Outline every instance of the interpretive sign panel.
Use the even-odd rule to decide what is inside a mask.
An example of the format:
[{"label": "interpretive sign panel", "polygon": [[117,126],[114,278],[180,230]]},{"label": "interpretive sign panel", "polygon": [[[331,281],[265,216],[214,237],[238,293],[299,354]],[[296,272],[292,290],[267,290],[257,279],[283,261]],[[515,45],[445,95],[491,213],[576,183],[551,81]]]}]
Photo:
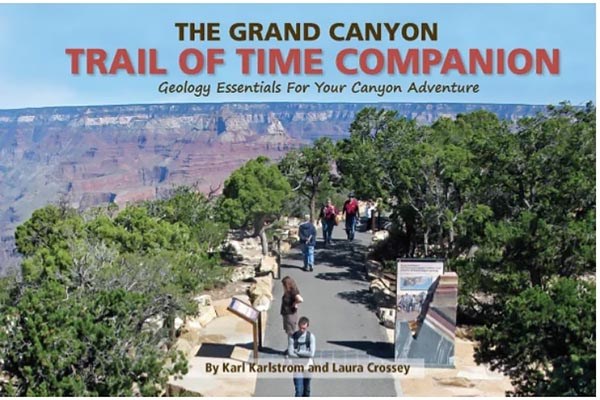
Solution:
[{"label": "interpretive sign panel", "polygon": [[404,359],[423,362],[426,367],[454,367],[455,334],[458,279],[456,273],[444,273],[444,264],[443,260],[427,259],[421,260],[405,259],[398,262],[395,346],[395,360]]},{"label": "interpretive sign panel", "polygon": [[253,323],[257,323],[260,313],[259,311],[250,305],[236,298],[233,298],[228,308],[230,311],[249,322]]},{"label": "interpretive sign panel", "polygon": [[444,264],[442,260],[432,259],[417,260],[413,259],[402,259],[398,262],[397,275],[397,321],[414,321],[418,316],[427,297],[428,291],[432,285],[443,272]]}]

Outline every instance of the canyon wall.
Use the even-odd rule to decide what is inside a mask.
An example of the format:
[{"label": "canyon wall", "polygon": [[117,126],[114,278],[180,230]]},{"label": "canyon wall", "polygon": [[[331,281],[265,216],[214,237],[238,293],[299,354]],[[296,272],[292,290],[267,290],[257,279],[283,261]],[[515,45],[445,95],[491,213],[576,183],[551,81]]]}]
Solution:
[{"label": "canyon wall", "polygon": [[428,124],[442,116],[453,117],[457,114],[483,109],[496,113],[502,119],[512,120],[544,110],[542,106],[467,104],[374,104],[328,103],[222,103],[216,104],[185,104],[127,105],[0,110],[0,234],[6,250],[16,226],[26,220],[34,210],[63,197],[74,207],[84,208],[107,202],[114,202],[120,205],[156,197],[162,191],[180,184],[197,184],[200,190],[207,191],[220,185],[234,169],[260,154],[279,160],[289,149],[300,147],[323,135],[338,140],[348,135],[348,129],[356,114],[364,107],[371,106],[397,110],[399,115]]}]

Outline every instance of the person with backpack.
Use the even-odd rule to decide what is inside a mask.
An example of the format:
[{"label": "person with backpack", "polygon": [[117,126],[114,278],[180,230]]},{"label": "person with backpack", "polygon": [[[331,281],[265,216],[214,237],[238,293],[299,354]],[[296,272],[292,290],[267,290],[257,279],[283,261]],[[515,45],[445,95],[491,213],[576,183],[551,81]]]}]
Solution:
[{"label": "person with backpack", "polygon": [[348,240],[352,241],[354,238],[356,227],[357,222],[360,217],[358,200],[355,197],[353,192],[349,192],[348,198],[345,202],[343,206],[342,214],[345,215],[345,224],[347,236]]},{"label": "person with backpack", "polygon": [[337,210],[330,199],[327,199],[327,203],[322,209],[320,215],[323,224],[324,242],[324,246],[332,245],[332,235],[333,229],[337,223],[337,219],[336,219],[338,211]]},{"label": "person with backpack", "polygon": [[[288,338],[288,346],[287,357],[293,359],[300,359],[307,369],[312,363],[312,359],[315,355],[316,343],[315,335],[308,331],[309,323],[309,319],[303,315],[298,321],[298,330]],[[295,397],[310,397],[311,386],[311,376],[307,373],[299,373],[294,374],[293,381],[295,389]]]}]

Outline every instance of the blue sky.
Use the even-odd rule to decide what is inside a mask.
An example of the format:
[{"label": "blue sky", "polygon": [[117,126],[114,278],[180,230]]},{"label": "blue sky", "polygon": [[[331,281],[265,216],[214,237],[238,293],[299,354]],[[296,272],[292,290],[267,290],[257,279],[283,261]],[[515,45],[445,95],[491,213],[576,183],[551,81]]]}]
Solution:
[{"label": "blue sky", "polygon": [[[566,100],[578,105],[595,99],[596,48],[595,37],[595,4],[382,4],[374,5],[352,4],[173,4],[0,4],[0,109],[49,106],[189,102],[285,101],[300,102],[443,102],[553,104]],[[337,72],[334,61],[335,54],[346,47],[383,49],[396,48],[432,47],[443,51],[453,47],[465,52],[470,48],[493,48],[560,49],[561,73],[557,76],[529,74],[525,75],[461,76],[454,74],[391,76],[387,74],[346,76]],[[167,76],[131,76],[122,72],[115,76],[72,75],[65,48],[104,48],[111,54],[118,48],[126,48],[134,55],[137,48],[157,48],[159,53],[159,64],[169,69]],[[276,76],[242,75],[235,49],[241,47],[269,48],[314,47],[323,48],[323,76]],[[327,27],[335,22],[391,22],[438,22],[439,40],[432,42],[383,41],[379,42],[334,42],[327,34]],[[234,42],[228,38],[227,29],[233,22],[314,22],[322,27],[321,39],[314,42]],[[177,63],[179,52],[188,47],[206,48],[219,47],[226,49],[225,65],[218,67],[217,74],[188,76],[180,72]],[[270,82],[274,80],[286,85],[288,81],[311,84],[311,89],[304,94],[260,94],[228,95],[215,93],[217,82],[241,83]],[[374,94],[353,94],[347,91],[342,95],[320,94],[314,90],[314,83],[322,81],[334,84],[361,82],[369,84],[401,84],[404,92],[379,97]],[[174,22],[220,22],[222,29],[220,42],[178,41]],[[479,94],[413,94],[405,91],[411,82],[421,83],[426,80],[430,83],[451,84],[480,84]],[[187,81],[192,84],[213,84],[210,96],[197,98],[191,94],[160,94],[157,88],[162,81],[178,84]]]}]

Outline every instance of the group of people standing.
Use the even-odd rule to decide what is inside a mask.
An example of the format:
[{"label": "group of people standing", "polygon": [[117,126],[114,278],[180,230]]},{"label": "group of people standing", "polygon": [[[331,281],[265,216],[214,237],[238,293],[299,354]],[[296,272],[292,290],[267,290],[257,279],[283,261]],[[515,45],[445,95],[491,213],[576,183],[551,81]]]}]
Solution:
[{"label": "group of people standing", "polygon": [[[345,228],[348,240],[353,242],[355,235],[356,227],[360,217],[359,204],[352,191],[344,203],[341,214],[329,198],[321,209],[319,216],[322,226],[324,247],[333,246],[332,235],[334,227],[340,223],[340,213],[342,219],[345,219]],[[311,216],[307,214],[304,221],[299,227],[299,235],[300,241],[303,245],[304,263],[304,271],[313,271],[314,267],[314,251],[316,244],[316,228],[311,220]]]},{"label": "group of people standing", "polygon": [[[327,199],[327,201],[320,210],[319,218],[322,224],[324,242],[325,246],[332,245],[332,233],[335,226],[338,225],[340,218],[340,213],[330,199]],[[348,199],[345,201],[341,211],[341,215],[342,219],[345,219],[345,228],[348,240],[353,241],[357,224],[360,216],[358,200],[355,198],[354,193],[350,192],[348,196]]]}]

